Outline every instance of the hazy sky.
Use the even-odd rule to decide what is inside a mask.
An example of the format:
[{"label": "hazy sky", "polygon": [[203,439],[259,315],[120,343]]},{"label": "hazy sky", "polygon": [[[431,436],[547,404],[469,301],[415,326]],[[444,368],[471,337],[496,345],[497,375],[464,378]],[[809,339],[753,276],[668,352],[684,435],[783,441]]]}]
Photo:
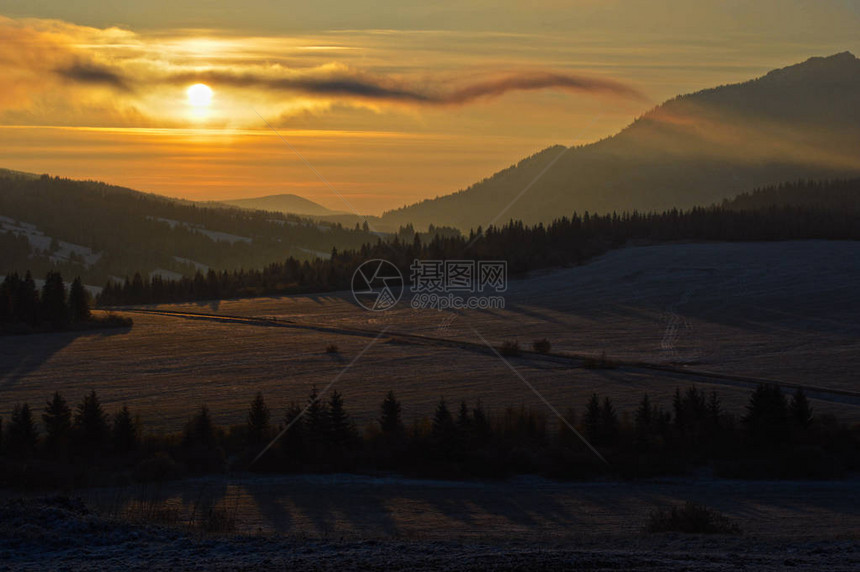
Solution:
[{"label": "hazy sky", "polygon": [[[373,214],[424,198],[453,192],[550,144],[580,144],[610,135],[655,104],[676,94],[755,77],[773,68],[845,50],[860,53],[860,1],[591,1],[357,2],[330,0],[296,3],[277,0],[105,2],[101,0],[0,0],[0,167],[103,180],[143,190],[191,198],[233,198],[293,191],[336,210],[350,210],[298,157],[296,149],[360,212]],[[187,88],[201,82],[212,92],[200,91],[189,99]]]}]

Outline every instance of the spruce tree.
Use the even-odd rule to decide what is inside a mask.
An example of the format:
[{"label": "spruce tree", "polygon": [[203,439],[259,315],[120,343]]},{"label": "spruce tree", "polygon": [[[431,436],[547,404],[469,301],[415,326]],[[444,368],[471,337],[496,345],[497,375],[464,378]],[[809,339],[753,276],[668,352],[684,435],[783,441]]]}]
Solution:
[{"label": "spruce tree", "polygon": [[656,416],[648,394],[645,393],[634,415],[634,427],[637,443],[640,445],[646,445],[650,444],[652,434],[656,420]]},{"label": "spruce tree", "polygon": [[96,454],[102,451],[107,443],[110,433],[107,415],[104,411],[95,390],[91,390],[77,407],[73,427],[73,433],[79,449],[87,451],[91,454]]},{"label": "spruce tree", "polygon": [[29,270],[24,279],[18,282],[18,286],[13,303],[17,321],[27,323],[33,325],[38,324],[40,320],[40,306],[38,293],[35,282]]},{"label": "spruce tree", "polygon": [[381,405],[381,415],[378,421],[383,434],[391,436],[396,435],[402,435],[404,431],[404,426],[401,415],[401,403],[397,400],[393,391],[389,391],[386,396]]},{"label": "spruce tree", "polygon": [[259,446],[268,439],[270,431],[270,412],[264,400],[262,393],[258,392],[255,397],[250,406],[247,419],[247,437],[249,446]]},{"label": "spruce tree", "polygon": [[208,407],[204,404],[197,413],[188,422],[185,427],[183,435],[183,443],[188,446],[198,446],[207,447],[216,445],[216,436],[215,427],[210,414]]},{"label": "spruce tree", "polygon": [[602,412],[598,395],[595,392],[589,399],[583,419],[586,436],[591,443],[595,444],[602,444]]},{"label": "spruce tree", "polygon": [[492,430],[488,416],[484,409],[480,400],[479,399],[472,411],[472,415],[473,433],[476,444],[480,445],[485,443],[492,437]]},{"label": "spruce tree", "polygon": [[47,402],[42,418],[46,430],[45,447],[50,454],[57,456],[63,456],[67,451],[69,445],[72,425],[71,414],[71,409],[66,401],[59,392],[55,392],[51,400]]},{"label": "spruce tree", "polygon": [[330,442],[336,449],[343,450],[356,442],[358,437],[354,424],[345,409],[343,399],[339,392],[333,391],[329,402],[330,432]]},{"label": "spruce tree", "polygon": [[457,424],[458,428],[462,431],[469,431],[471,427],[472,423],[472,419],[466,401],[461,401],[460,407],[457,418]]},{"label": "spruce tree", "polygon": [[114,451],[120,454],[126,454],[137,449],[139,442],[139,429],[127,406],[123,405],[119,412],[116,413],[113,420],[112,437]]},{"label": "spruce tree", "polygon": [[310,453],[320,459],[325,453],[330,424],[329,413],[327,404],[321,400],[319,395],[314,385],[308,398],[307,409],[304,418],[306,437],[306,444],[309,448]]},{"label": "spruce tree", "polygon": [[746,414],[742,420],[747,433],[758,445],[775,445],[784,440],[787,435],[788,425],[788,406],[784,395],[779,386],[770,384],[763,384],[758,386],[751,395]]},{"label": "spruce tree", "polygon": [[56,328],[62,327],[68,323],[69,315],[64,283],[62,277],[59,272],[52,271],[47,273],[42,291],[41,300],[41,308],[42,318],[50,323]]},{"label": "spruce tree", "polygon": [[70,288],[68,304],[70,315],[72,322],[82,322],[88,320],[91,316],[89,300],[89,294],[84,287],[80,277],[76,277]]},{"label": "spruce tree", "polygon": [[291,402],[287,408],[284,418],[284,427],[288,428],[278,445],[289,465],[304,458],[305,442],[305,437],[304,424],[301,417],[303,409],[297,402]]},{"label": "spruce tree", "polygon": [[220,472],[225,467],[225,453],[219,442],[219,436],[207,406],[203,405],[198,412],[187,422],[183,433],[182,446],[182,459],[192,473]]},{"label": "spruce tree", "polygon": [[612,401],[609,397],[605,397],[603,403],[601,414],[601,427],[604,443],[609,445],[614,444],[618,436],[618,417]]},{"label": "spruce tree", "polygon": [[35,450],[38,438],[38,433],[29,404],[25,403],[22,405],[16,405],[13,409],[8,426],[6,430],[6,450],[7,454],[13,457],[23,459],[29,458]]},{"label": "spruce tree", "polygon": [[791,421],[797,428],[806,429],[812,423],[813,417],[813,410],[802,388],[798,387],[792,397],[789,407],[789,413]]},{"label": "spruce tree", "polygon": [[2,283],[0,283],[0,323],[12,322],[15,314],[14,302],[18,286],[19,278],[16,273],[11,273],[6,275]]},{"label": "spruce tree", "polygon": [[448,408],[444,398],[441,398],[436,408],[432,422],[432,437],[437,444],[445,447],[449,447],[453,444],[453,440],[456,433],[456,428],[453,417]]}]

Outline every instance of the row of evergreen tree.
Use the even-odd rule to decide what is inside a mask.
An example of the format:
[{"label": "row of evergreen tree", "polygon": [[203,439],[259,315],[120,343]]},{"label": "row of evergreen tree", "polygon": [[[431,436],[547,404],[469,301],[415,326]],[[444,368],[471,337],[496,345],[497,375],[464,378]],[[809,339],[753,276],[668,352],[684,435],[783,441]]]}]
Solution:
[{"label": "row of evergreen tree", "polygon": [[[725,410],[718,395],[693,388],[676,391],[670,410],[665,410],[645,394],[633,414],[619,414],[610,398],[593,395],[579,417],[572,409],[554,431],[544,413],[523,407],[510,407],[493,415],[478,402],[472,406],[462,401],[454,410],[441,398],[431,417],[417,420],[408,429],[402,417],[402,405],[392,391],[382,400],[377,420],[360,432],[345,406],[343,396],[337,391],[322,397],[314,389],[303,404],[292,402],[278,421],[259,392],[249,407],[245,424],[220,428],[205,405],[189,419],[180,435],[144,434],[140,419],[125,406],[108,416],[94,391],[86,394],[73,411],[61,394],[54,393],[41,414],[43,433],[39,429],[35,414],[28,404],[16,405],[7,423],[0,422],[0,481],[18,485],[13,467],[40,466],[42,471],[61,476],[65,467],[76,467],[85,482],[97,471],[129,472],[139,480],[246,469],[277,472],[394,471],[410,475],[497,478],[513,474],[540,473],[557,477],[587,477],[607,473],[631,477],[681,473],[707,463],[721,475],[743,477],[829,477],[860,469],[860,428],[841,425],[831,416],[815,415],[802,389],[788,398],[778,386],[761,385],[751,394],[746,410],[737,415]],[[567,425],[575,427],[609,462],[605,466]]]},{"label": "row of evergreen tree", "polygon": [[37,287],[31,273],[27,272],[23,278],[16,273],[12,273],[6,276],[0,285],[0,325],[23,325],[59,329],[69,325],[86,321],[91,318],[90,305],[90,297],[79,277],[74,280],[68,290],[60,273],[53,271],[47,273],[41,291]]},{"label": "row of evergreen tree", "polygon": [[397,265],[405,278],[414,259],[464,259],[507,260],[510,273],[517,274],[534,269],[582,263],[595,256],[633,241],[662,242],[683,240],[758,241],[805,239],[860,239],[860,215],[857,211],[809,206],[772,206],[758,209],[740,210],[730,204],[683,211],[675,209],[659,213],[586,214],[562,218],[549,225],[526,226],[521,222],[511,221],[501,227],[479,228],[468,235],[436,234],[430,240],[405,227],[391,238],[364,245],[357,250],[333,251],[330,259],[301,262],[293,258],[258,269],[201,273],[177,280],[166,280],[158,276],[147,278],[138,273],[123,283],[107,283],[97,300],[100,305],[159,303],[282,294],[329,291],[348,288],[355,269],[365,260],[383,258]]},{"label": "row of evergreen tree", "polygon": [[61,394],[55,393],[47,402],[41,414],[44,436],[40,435],[34,412],[27,403],[15,405],[5,428],[0,419],[0,451],[9,458],[28,459],[38,454],[57,460],[69,461],[77,459],[87,463],[106,454],[126,454],[136,449],[140,439],[140,420],[132,417],[130,410],[125,405],[111,417],[105,412],[95,391],[90,391],[79,403],[73,411]]}]

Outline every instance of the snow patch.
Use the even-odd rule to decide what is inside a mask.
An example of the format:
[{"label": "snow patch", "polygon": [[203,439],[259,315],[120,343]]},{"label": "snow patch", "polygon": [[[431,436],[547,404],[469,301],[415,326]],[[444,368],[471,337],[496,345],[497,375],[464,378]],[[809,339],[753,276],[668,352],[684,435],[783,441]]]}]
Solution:
[{"label": "snow patch", "polygon": [[208,271],[210,267],[208,265],[186,258],[175,256],[172,258],[179,263],[192,265],[196,270],[204,273]]},{"label": "snow patch", "polygon": [[61,240],[57,240],[57,249],[51,252],[53,237],[46,235],[34,224],[16,220],[5,216],[0,216],[0,232],[10,232],[16,236],[27,238],[31,250],[42,251],[49,253],[49,259],[55,263],[72,262],[73,254],[78,262],[89,268],[101,258],[102,252],[93,252],[92,248]]}]

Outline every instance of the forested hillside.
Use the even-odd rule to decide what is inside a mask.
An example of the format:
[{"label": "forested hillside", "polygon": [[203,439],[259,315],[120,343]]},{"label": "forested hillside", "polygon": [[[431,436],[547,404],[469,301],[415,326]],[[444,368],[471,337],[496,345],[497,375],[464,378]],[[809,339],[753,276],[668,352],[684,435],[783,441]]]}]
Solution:
[{"label": "forested hillside", "polygon": [[274,261],[293,257],[299,261],[328,256],[332,249],[356,248],[376,238],[371,232],[358,228],[346,229],[338,225],[319,223],[284,214],[246,211],[236,208],[202,206],[92,181],[77,181],[46,176],[36,177],[5,171],[0,173],[0,275],[29,270],[40,277],[50,270],[58,270],[68,276],[81,276],[86,283],[100,285],[111,279],[130,276],[137,272],[176,278],[213,267],[219,269],[260,268]]}]

